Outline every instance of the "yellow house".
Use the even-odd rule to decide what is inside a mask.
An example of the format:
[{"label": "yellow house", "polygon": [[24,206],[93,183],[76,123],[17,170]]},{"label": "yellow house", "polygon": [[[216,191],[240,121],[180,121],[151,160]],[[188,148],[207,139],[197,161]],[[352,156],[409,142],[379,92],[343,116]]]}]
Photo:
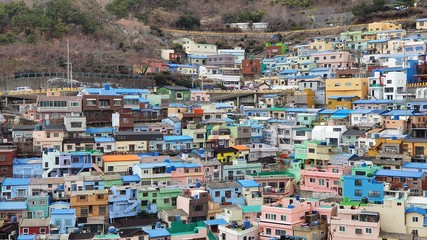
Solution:
[{"label": "yellow house", "polygon": [[126,155],[105,155],[102,157],[103,163],[103,168],[105,173],[128,173],[134,164],[139,164],[140,162],[138,155],[134,154],[130,154]]},{"label": "yellow house", "polygon": [[108,190],[91,190],[89,191],[72,191],[70,198],[70,207],[76,209],[76,217],[94,217],[103,216],[108,219]]},{"label": "yellow house", "polygon": [[230,147],[226,147],[224,148],[218,148],[215,150],[215,154],[217,159],[220,163],[225,164],[232,163],[232,160],[236,159],[240,156],[238,155],[239,151],[237,149]]},{"label": "yellow house", "polygon": [[250,148],[249,148],[244,145],[238,145],[231,147],[235,149],[238,151],[238,158],[240,159],[244,159],[249,160],[249,158]]},{"label": "yellow house", "polygon": [[406,217],[406,225],[407,231],[406,229],[407,234],[413,234],[417,236],[427,236],[427,229],[424,225],[424,218],[426,213],[427,213],[425,209],[417,206],[409,206],[411,207],[407,208],[405,212],[406,214],[405,219]]},{"label": "yellow house", "polygon": [[427,18],[423,18],[421,19],[417,19],[416,22],[416,29],[419,30],[427,30]]},{"label": "yellow house", "polygon": [[368,31],[382,31],[393,30],[397,30],[402,29],[402,28],[401,24],[397,25],[393,23],[383,22],[376,22],[368,24]]},{"label": "yellow house", "polygon": [[314,108],[316,103],[315,96],[315,92],[311,89],[307,88],[302,91],[298,91],[294,92],[295,103],[296,107],[310,108]]},{"label": "yellow house", "polygon": [[359,97],[355,96],[330,96],[328,99],[328,104],[327,104],[329,109],[352,109],[352,103],[355,101],[360,99]]},{"label": "yellow house", "polygon": [[404,139],[403,144],[403,151],[407,153],[409,154],[407,155],[414,156],[427,155],[427,139],[423,138],[407,138],[409,139]]},{"label": "yellow house", "polygon": [[325,51],[334,50],[334,46],[332,42],[329,42],[318,39],[314,39],[316,40],[312,43],[310,43],[310,47],[308,48],[320,51]]},{"label": "yellow house", "polygon": [[[368,156],[371,157],[378,157],[376,156],[380,154],[380,151],[383,151],[385,145],[386,146],[389,148],[391,148],[391,146],[399,146],[397,147],[401,149],[403,139],[393,139],[381,138],[377,138],[379,139],[375,139],[375,145],[370,147],[370,148],[368,151]],[[395,154],[399,154],[401,153],[397,153]]]},{"label": "yellow house", "polygon": [[366,99],[368,91],[368,78],[338,78],[336,79],[328,79],[324,82],[326,82],[326,99],[332,96],[356,96],[362,99]]}]

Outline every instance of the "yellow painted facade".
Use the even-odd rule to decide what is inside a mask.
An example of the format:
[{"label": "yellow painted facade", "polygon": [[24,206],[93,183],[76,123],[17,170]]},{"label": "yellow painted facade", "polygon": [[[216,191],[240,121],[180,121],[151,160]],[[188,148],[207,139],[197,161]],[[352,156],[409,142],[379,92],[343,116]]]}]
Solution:
[{"label": "yellow painted facade", "polygon": [[352,109],[352,103],[355,101],[361,99],[358,97],[354,97],[352,98],[346,98],[332,99],[328,99],[327,103],[328,109]]},{"label": "yellow painted facade", "polygon": [[402,29],[402,27],[401,25],[397,25],[393,23],[383,22],[376,22],[368,24],[368,31],[380,31],[395,30]]},{"label": "yellow painted facade", "polygon": [[379,154],[382,149],[382,145],[385,144],[389,144],[402,145],[403,140],[401,139],[393,139],[379,138],[375,140],[375,145],[371,147],[368,151],[368,156],[371,157],[375,157]]},{"label": "yellow painted facade", "polygon": [[130,152],[147,151],[147,141],[116,141],[116,151],[119,152],[123,153]]},{"label": "yellow painted facade", "polygon": [[330,96],[356,96],[363,99],[367,99],[368,87],[368,78],[339,78],[335,79],[326,79],[326,99],[329,99]]},{"label": "yellow painted facade", "polygon": [[320,40],[314,40],[316,41],[310,44],[310,49],[314,49],[320,51],[325,51],[334,50],[334,46],[332,42],[328,42]]},{"label": "yellow painted facade", "polygon": [[70,207],[76,209],[76,217],[94,217],[103,216],[108,217],[108,190],[95,190],[93,191],[85,191],[73,192],[70,197]]}]

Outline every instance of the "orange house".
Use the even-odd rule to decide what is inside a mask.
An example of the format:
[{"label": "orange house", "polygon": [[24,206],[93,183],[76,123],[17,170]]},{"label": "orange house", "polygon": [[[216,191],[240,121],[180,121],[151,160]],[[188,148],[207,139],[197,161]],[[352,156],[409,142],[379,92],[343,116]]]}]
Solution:
[{"label": "orange house", "polygon": [[240,159],[244,159],[248,160],[249,158],[250,148],[246,147],[248,146],[242,145],[238,145],[231,147],[235,149],[238,151],[238,158]]},{"label": "orange house", "polygon": [[105,155],[102,157],[103,163],[104,172],[107,173],[122,173],[126,174],[130,172],[133,166],[133,165],[141,163],[140,162],[140,158],[135,154],[124,154],[122,155]]},{"label": "orange house", "polygon": [[89,191],[76,191],[71,193],[70,200],[70,207],[76,209],[76,217],[94,217],[103,216],[108,218],[108,190],[91,190]]}]

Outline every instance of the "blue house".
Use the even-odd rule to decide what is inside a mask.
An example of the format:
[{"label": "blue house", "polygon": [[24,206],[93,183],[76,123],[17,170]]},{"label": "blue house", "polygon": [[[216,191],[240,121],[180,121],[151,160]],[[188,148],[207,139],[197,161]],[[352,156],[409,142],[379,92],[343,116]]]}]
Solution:
[{"label": "blue house", "polygon": [[169,117],[161,120],[163,121],[162,122],[170,125],[174,128],[174,132],[173,130],[174,135],[181,135],[182,133],[182,124],[181,119],[180,119],[177,117]]},{"label": "blue house", "polygon": [[18,199],[25,199],[28,195],[28,189],[30,182],[31,178],[7,178],[3,180],[2,189],[2,197],[7,200]]},{"label": "blue house", "polygon": [[211,198],[211,201],[226,204],[239,204],[244,205],[245,203],[245,199],[243,195],[242,194],[242,186],[240,185],[236,182],[211,182],[206,185],[206,190],[208,191]]},{"label": "blue house", "polygon": [[133,185],[138,184],[141,182],[141,178],[139,176],[135,174],[136,175],[125,175],[121,176],[123,182],[123,186]]},{"label": "blue house", "polygon": [[73,232],[73,231],[76,226],[76,210],[74,209],[52,209],[51,214],[50,212],[51,224],[56,227],[56,230],[52,230],[53,235],[54,234],[65,234]]},{"label": "blue house", "polygon": [[86,135],[88,136],[95,137],[109,137],[113,136],[114,130],[115,132],[114,128],[110,127],[94,127],[92,128],[86,128]]},{"label": "blue house", "polygon": [[247,117],[269,117],[269,109],[267,108],[245,108],[243,105],[240,110],[242,114],[243,114]]},{"label": "blue house", "polygon": [[100,176],[95,176],[89,175],[83,177],[83,189],[86,190],[104,190],[104,181],[102,177]]},{"label": "blue house", "polygon": [[138,189],[134,186],[114,186],[110,188],[109,201],[109,213],[110,223],[113,219],[118,218],[130,217],[135,216],[139,213],[140,209],[140,202],[138,199]]},{"label": "blue house", "polygon": [[347,198],[351,201],[360,201],[364,198],[371,202],[379,203],[383,203],[384,193],[384,184],[376,181],[374,174],[381,168],[374,166],[364,166],[360,167],[356,167],[352,168],[352,175],[346,175],[342,177],[343,183],[343,197]]},{"label": "blue house", "polygon": [[193,143],[193,138],[187,135],[183,135],[179,136],[164,136],[163,149],[165,151],[177,151],[188,150],[192,149]]},{"label": "blue house", "polygon": [[13,161],[13,177],[18,178],[40,178],[42,177],[43,167],[42,159],[40,158],[15,158]]}]

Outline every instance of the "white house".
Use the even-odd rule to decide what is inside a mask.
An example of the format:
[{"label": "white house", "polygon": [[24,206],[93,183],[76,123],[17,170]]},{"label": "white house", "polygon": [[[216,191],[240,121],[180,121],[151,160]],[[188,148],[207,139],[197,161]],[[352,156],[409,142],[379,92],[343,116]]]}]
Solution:
[{"label": "white house", "polygon": [[203,44],[197,43],[191,40],[187,42],[189,43],[182,44],[185,51],[187,54],[196,55],[213,55],[217,54],[217,46],[212,44]]},{"label": "white house", "polygon": [[[374,72],[374,76],[369,78],[369,88],[368,92],[371,97],[378,99],[397,100],[401,100],[405,94],[406,90],[406,73],[403,71],[398,71],[388,72],[385,70],[381,70],[377,72]],[[382,74],[381,76],[381,72],[385,72]]]},{"label": "white house", "polygon": [[417,19],[416,22],[416,29],[419,30],[427,30],[427,18],[423,18],[421,19]]},{"label": "white house", "polygon": [[343,144],[342,139],[342,135],[347,131],[347,127],[345,126],[331,126],[322,125],[318,126],[315,126],[312,131],[312,139],[315,140],[319,140],[324,141],[329,145],[341,145]]}]

